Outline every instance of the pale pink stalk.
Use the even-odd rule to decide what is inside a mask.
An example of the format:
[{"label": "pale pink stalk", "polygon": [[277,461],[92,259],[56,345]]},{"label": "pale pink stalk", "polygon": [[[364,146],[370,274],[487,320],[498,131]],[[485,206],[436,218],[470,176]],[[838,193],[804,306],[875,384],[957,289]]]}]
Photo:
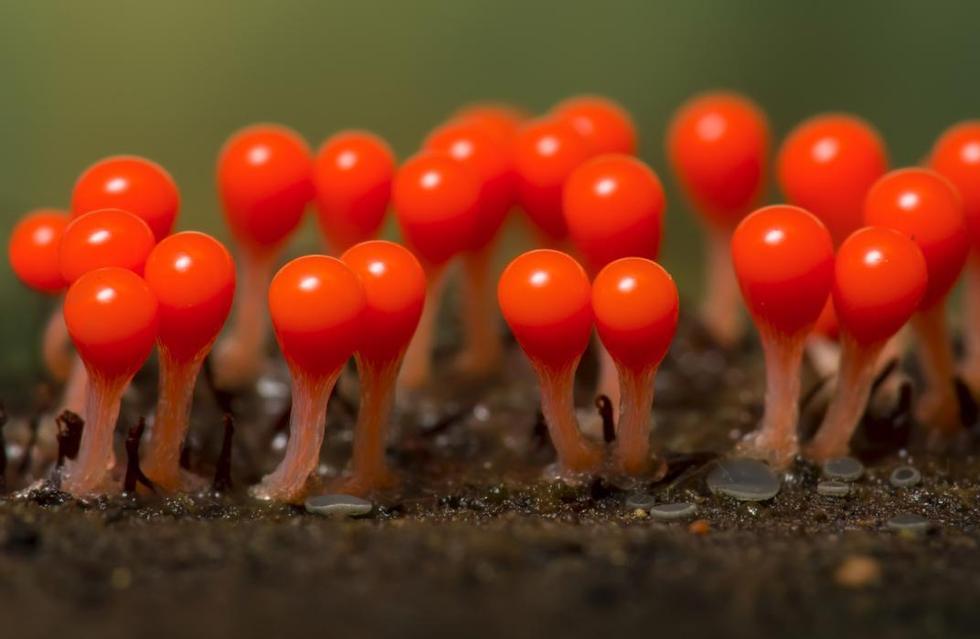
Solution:
[{"label": "pale pink stalk", "polygon": [[816,435],[807,447],[807,456],[818,461],[848,455],[851,438],[867,406],[873,382],[878,370],[879,355],[884,347],[884,343],[867,346],[860,345],[846,335],[842,335],[842,350],[841,363],[834,395]]},{"label": "pale pink stalk", "polygon": [[551,440],[556,450],[559,464],[564,470],[576,473],[590,473],[599,471],[602,461],[602,454],[598,447],[588,441],[581,432],[574,409],[574,375],[580,358],[576,358],[571,363],[561,368],[556,368],[536,362],[532,362],[539,381],[541,392],[541,407]]},{"label": "pale pink stalk", "polygon": [[438,267],[427,270],[427,286],[424,307],[415,333],[407,348],[398,381],[399,387],[411,390],[422,389],[431,380],[431,373],[435,331],[445,279],[445,267]]},{"label": "pale pink stalk", "polygon": [[267,293],[278,255],[278,251],[254,252],[247,253],[239,262],[241,269],[241,285],[237,287],[233,322],[228,333],[215,350],[215,379],[220,388],[236,388],[249,385],[258,378],[264,361],[266,341],[270,332],[267,305]]},{"label": "pale pink stalk", "polygon": [[113,458],[113,436],[121,405],[122,395],[132,376],[107,378],[88,370],[88,396],[85,414],[85,421],[77,457],[67,461],[62,481],[62,489],[77,497],[82,497],[96,493],[108,492],[109,487],[111,462]]},{"label": "pale pink stalk", "polygon": [[309,480],[317,469],[326,426],[326,416],[328,400],[340,373],[339,369],[330,375],[313,377],[294,370],[292,376],[293,382],[292,405],[290,417],[289,436],[284,457],[274,471],[264,477],[260,483],[251,489],[252,495],[259,499],[298,503],[305,497]]},{"label": "pale pink stalk", "polygon": [[65,381],[70,374],[73,360],[72,352],[69,348],[70,339],[64,319],[62,305],[59,303],[52,313],[45,327],[42,339],[42,356],[46,367],[56,381]]},{"label": "pale pink stalk", "polygon": [[706,233],[707,247],[707,265],[705,285],[705,293],[700,309],[700,317],[705,329],[718,345],[727,349],[736,346],[744,332],[744,322],[741,297],[731,258],[731,233],[714,228],[709,228]]},{"label": "pale pink stalk", "polygon": [[929,308],[920,310],[912,317],[912,325],[915,332],[920,355],[919,359],[925,381],[925,388],[920,398],[916,416],[929,427],[933,433],[944,435],[952,435],[961,428],[958,411],[958,401],[955,394],[954,379],[956,372],[953,352],[945,315],[945,303],[941,301]]},{"label": "pale pink stalk", "polygon": [[156,485],[169,492],[198,489],[205,485],[203,480],[194,477],[180,468],[180,456],[188,428],[196,380],[203,362],[207,349],[188,361],[177,360],[167,348],[159,348],[160,376],[158,390],[159,394],[155,419],[142,460],[142,470]]},{"label": "pale pink stalk", "polygon": [[465,373],[473,375],[485,375],[493,371],[499,366],[502,356],[502,348],[495,299],[495,283],[491,281],[491,271],[494,242],[482,249],[464,254],[462,260],[464,278],[461,293],[464,346],[456,359],[457,368]]},{"label": "pale pink stalk", "polygon": [[[657,371],[657,367],[638,370],[619,365],[618,369],[622,392],[622,411],[616,427],[616,438],[614,450],[614,460],[619,471],[628,475],[642,475],[651,469],[650,435],[652,424],[652,408],[654,393],[654,381]],[[663,460],[657,459],[654,475],[661,475],[665,467]]]},{"label": "pale pink stalk", "polygon": [[393,484],[394,478],[385,460],[385,450],[396,381],[402,358],[401,354],[392,360],[384,361],[367,360],[359,354],[356,356],[360,380],[360,398],[357,422],[354,429],[354,440],[350,474],[340,484],[346,494],[365,495],[377,490],[389,487]]},{"label": "pale pink stalk", "polygon": [[965,270],[965,287],[963,299],[963,334],[965,345],[965,357],[960,367],[965,380],[975,393],[980,393],[980,255],[973,252]]},{"label": "pale pink stalk", "polygon": [[770,330],[760,329],[760,337],[765,355],[766,387],[764,414],[759,429],[746,437],[739,448],[744,453],[766,459],[774,468],[783,469],[789,465],[799,450],[797,429],[798,423],[798,404],[801,385],[800,372],[804,348],[803,335],[787,336],[776,333]]}]

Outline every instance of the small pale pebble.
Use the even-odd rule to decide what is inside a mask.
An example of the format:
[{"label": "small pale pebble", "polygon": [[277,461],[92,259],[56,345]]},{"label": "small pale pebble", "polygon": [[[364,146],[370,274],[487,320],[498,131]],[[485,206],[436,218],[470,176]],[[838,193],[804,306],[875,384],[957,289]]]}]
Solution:
[{"label": "small pale pebble", "polygon": [[683,519],[692,516],[696,513],[697,509],[695,504],[683,502],[678,503],[662,504],[653,507],[648,511],[651,517],[658,520],[667,521]]},{"label": "small pale pebble", "polygon": [[646,493],[633,493],[626,498],[625,502],[625,506],[629,509],[633,510],[638,509],[648,511],[657,503],[653,496]]},{"label": "small pale pebble", "polygon": [[873,585],[881,580],[881,567],[878,561],[871,557],[864,555],[853,555],[846,558],[835,571],[834,576],[835,582],[839,585],[847,588],[858,589]]},{"label": "small pale pebble", "polygon": [[309,497],[304,504],[307,512],[334,518],[357,517],[369,514],[373,508],[373,504],[369,501],[354,496],[342,494],[331,494]]},{"label": "small pale pebble", "polygon": [[931,522],[927,519],[919,515],[912,513],[902,513],[893,517],[886,522],[886,527],[897,532],[920,533],[927,532],[932,526]]},{"label": "small pale pebble", "polygon": [[846,497],[850,492],[850,484],[843,481],[829,480],[819,482],[817,489],[818,494],[829,497]]},{"label": "small pale pebble", "polygon": [[921,480],[921,473],[914,466],[899,466],[893,470],[889,477],[889,481],[892,486],[900,488],[912,487],[919,484]]},{"label": "small pale pebble", "polygon": [[707,486],[711,492],[728,496],[741,501],[763,501],[774,498],[781,488],[780,480],[765,463],[753,459],[737,458],[720,460],[712,470],[707,477]]},{"label": "small pale pebble", "polygon": [[648,517],[647,511],[641,508],[636,508],[632,514],[633,518],[638,519],[644,519]]},{"label": "small pale pebble", "polygon": [[824,463],[822,468],[824,476],[830,479],[839,480],[848,482],[855,481],[863,475],[864,471],[864,465],[859,461],[851,457],[841,457],[828,460]]}]

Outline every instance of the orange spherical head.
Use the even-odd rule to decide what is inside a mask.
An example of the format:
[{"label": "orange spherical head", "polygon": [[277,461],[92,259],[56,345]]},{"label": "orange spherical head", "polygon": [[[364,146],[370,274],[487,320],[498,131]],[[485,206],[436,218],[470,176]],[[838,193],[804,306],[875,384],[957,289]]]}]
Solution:
[{"label": "orange spherical head", "polygon": [[235,265],[227,249],[218,241],[206,234],[191,231],[178,233],[167,237],[154,248],[147,259],[144,278],[159,302],[159,320],[158,343],[178,360],[189,360],[208,348],[217,336],[227,319],[234,295],[236,282]]},{"label": "orange spherical head", "polygon": [[410,251],[402,246],[391,242],[376,240],[357,244],[346,251],[340,259],[360,278],[364,289],[366,304],[362,320],[363,332],[366,337],[358,349],[360,356],[375,363],[383,363],[398,357],[404,352],[414,334],[423,310],[426,293],[426,276],[420,263]]},{"label": "orange spherical head", "polygon": [[312,178],[312,154],[306,142],[293,130],[279,125],[254,125],[238,131],[226,143],[220,152],[217,168],[217,185],[227,221],[233,234],[241,244],[256,252],[266,252],[277,249],[297,227],[308,204],[314,197]]},{"label": "orange spherical head", "polygon": [[679,308],[678,294],[673,279],[659,264],[645,258],[629,257],[610,262],[596,277],[592,286],[592,306],[599,337],[611,356],[622,365],[637,371],[649,370],[657,367],[665,356],[676,330]]},{"label": "orange spherical head", "polygon": [[480,188],[479,180],[471,171],[447,154],[433,151],[424,151],[408,159],[397,171],[392,194],[396,217],[407,244],[425,263],[427,267],[440,266],[471,246],[477,223]]},{"label": "orange spherical head", "polygon": [[517,132],[527,118],[525,113],[515,107],[506,104],[488,103],[478,103],[463,108],[451,117],[453,121],[475,124],[481,127],[489,133],[496,142],[510,149]]},{"label": "orange spherical head", "polygon": [[730,230],[755,206],[762,193],[767,169],[770,135],[766,116],[755,103],[735,93],[719,92],[701,95],[685,103],[673,117],[667,132],[667,153],[673,169],[686,195],[708,222],[721,229]]},{"label": "orange spherical head", "polygon": [[59,251],[59,263],[62,276],[70,284],[87,272],[104,267],[121,267],[142,275],[146,260],[155,243],[153,232],[145,221],[133,214],[119,209],[102,209],[86,213],[71,220],[64,230]]},{"label": "orange spherical head", "polygon": [[731,242],[733,264],[746,305],[758,326],[790,338],[797,338],[811,329],[825,306],[833,281],[833,245],[829,232],[819,219],[801,208],[785,205],[775,205],[762,208],[750,214],[735,229]]},{"label": "orange spherical head", "polygon": [[789,202],[810,211],[824,222],[838,245],[851,233],[862,226],[862,215],[865,198],[872,184],[887,171],[887,156],[884,142],[871,125],[854,116],[843,114],[825,114],[806,120],[789,133],[778,152],[777,171],[780,187]]},{"label": "orange spherical head", "polygon": [[73,283],[66,294],[64,305],[64,317],[71,339],[91,375],[109,379],[132,376],[148,357],[157,336],[158,303],[150,288],[142,278],[128,269],[113,267],[95,269],[84,274]]},{"label": "orange spherical head", "polygon": [[524,253],[512,261],[503,272],[498,283],[498,299],[504,318],[523,349],[531,359],[543,365],[556,368],[569,365],[582,355],[588,345],[593,326],[593,315],[591,305],[591,288],[588,277],[580,264],[567,254],[553,250],[541,249]]},{"label": "orange spherical head", "polygon": [[310,255],[294,259],[281,268],[272,280],[269,290],[269,309],[280,348],[294,375],[327,376],[338,371],[366,339],[373,337],[364,333],[363,316],[365,305],[364,290],[357,275],[338,259],[320,255]]},{"label": "orange spherical head", "polygon": [[531,122],[521,128],[514,142],[514,160],[517,179],[517,191],[518,201],[534,224],[555,241],[564,239],[568,233],[562,210],[562,200],[564,183],[572,172],[594,154],[590,147],[574,127],[567,122],[552,117]]},{"label": "orange spherical head", "polygon": [[314,161],[313,170],[319,225],[334,249],[344,250],[357,243],[373,238],[379,232],[388,208],[396,162],[394,154],[385,141],[370,132],[362,131],[343,131],[327,139],[320,148]]},{"label": "orange spherical head", "polygon": [[579,96],[561,102],[552,111],[554,117],[570,124],[581,134],[594,153],[617,153],[633,155],[637,149],[637,139],[636,128],[628,112],[618,104],[609,99],[596,96]]},{"label": "orange spherical head", "polygon": [[515,200],[515,176],[512,155],[508,144],[495,138],[485,126],[471,120],[455,120],[436,129],[424,142],[425,149],[447,154],[464,166],[479,182],[479,194],[477,223],[469,248],[473,250],[484,248],[495,238]]},{"label": "orange spherical head", "polygon": [[928,269],[928,284],[920,308],[927,309],[944,300],[958,278],[965,264],[969,249],[968,236],[961,198],[950,182],[937,173],[927,169],[909,168],[892,171],[876,182],[868,194],[865,207],[865,221],[868,226],[879,226],[891,228],[903,233],[917,243],[925,258]]},{"label": "orange spherical head", "polygon": [[858,343],[870,345],[882,343],[894,335],[910,318],[916,310],[926,289],[928,276],[926,262],[919,247],[908,237],[893,229],[881,227],[867,227],[858,230],[846,239],[839,248],[835,261],[833,293],[834,306],[841,330],[853,337]]},{"label": "orange spherical head", "polygon": [[654,171],[641,161],[631,156],[616,154],[599,155],[581,165],[569,177],[564,186],[564,214],[572,241],[585,258],[592,272],[597,272],[612,261],[624,257],[643,257],[653,259],[658,255],[662,232],[665,198],[661,183]]},{"label": "orange spherical head", "polygon": [[930,162],[931,168],[945,177],[954,185],[961,195],[972,246],[974,250],[980,250],[980,120],[971,120],[956,125],[947,130],[937,141],[931,153]]},{"label": "orange spherical head", "polygon": [[41,209],[30,212],[21,218],[12,231],[8,245],[8,258],[12,269],[18,278],[27,286],[42,293],[53,294],[60,292],[67,285],[60,271],[59,254],[61,239],[69,220],[68,213],[52,209]]},{"label": "orange spherical head", "polygon": [[73,190],[71,204],[74,217],[94,210],[112,208],[126,210],[143,219],[151,229],[157,242],[171,233],[180,207],[180,195],[177,185],[169,173],[160,165],[147,159],[135,156],[117,156],[104,159],[89,167],[77,180]]}]

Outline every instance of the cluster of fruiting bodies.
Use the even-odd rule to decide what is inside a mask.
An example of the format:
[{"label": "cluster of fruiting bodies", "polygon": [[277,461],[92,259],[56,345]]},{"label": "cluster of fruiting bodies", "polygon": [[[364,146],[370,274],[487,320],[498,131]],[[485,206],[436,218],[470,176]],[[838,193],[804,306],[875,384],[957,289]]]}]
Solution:
[{"label": "cluster of fruiting bodies", "polygon": [[[269,322],[293,380],[289,436],[281,464],[250,491],[257,498],[296,502],[306,494],[318,464],[329,396],[352,356],[357,365],[361,399],[349,472],[338,480],[338,491],[365,495],[392,484],[384,453],[395,388],[411,394],[430,382],[434,325],[450,264],[461,263],[463,346],[453,365],[461,374],[484,376],[500,367],[502,349],[493,300],[493,255],[509,212],[520,209],[539,248],[520,255],[502,271],[496,290],[500,310],[540,381],[541,406],[561,472],[659,478],[666,468],[650,441],[654,378],[675,334],[679,302],[673,279],[656,261],[662,238],[665,198],[658,175],[637,157],[637,133],[629,115],[609,99],[585,97],[567,100],[536,120],[511,107],[489,104],[461,110],[432,132],[417,153],[399,164],[383,139],[362,131],[341,131],[313,152],[295,131],[276,125],[256,125],[235,133],[221,151],[217,167],[218,191],[238,257],[237,266],[221,242],[198,231],[172,233],[181,201],[176,184],[163,167],[139,157],[121,156],[98,161],[78,178],[68,212],[41,210],[25,215],[10,237],[10,262],[21,280],[38,291],[63,298],[44,335],[44,360],[52,375],[66,380],[63,407],[85,416],[79,452],[57,472],[62,488],[79,497],[117,491],[121,474],[113,453],[113,436],[123,391],[157,345],[159,367],[159,401],[142,454],[142,470],[154,485],[168,492],[198,490],[202,481],[179,467],[196,378],[213,345],[215,383],[224,388],[246,388],[262,373]],[[945,301],[974,247],[967,271],[965,380],[980,388],[980,156],[980,122],[958,125],[939,138],[926,167],[888,171],[885,146],[870,125],[849,115],[819,115],[794,128],[778,150],[775,174],[788,203],[758,208],[765,192],[771,138],[764,113],[743,96],[718,92],[696,97],[678,110],[666,133],[667,156],[684,193],[705,226],[708,280],[700,317],[705,330],[724,348],[742,340],[740,290],[765,352],[767,383],[763,420],[736,450],[784,467],[801,451],[797,431],[801,363],[808,348],[839,356],[838,382],[822,425],[801,453],[817,461],[846,453],[884,353],[901,352],[907,322],[916,335],[925,382],[919,416],[937,440],[957,433],[956,366],[945,322]],[[594,335],[601,365],[597,393],[611,398],[616,426],[609,452],[581,432],[574,409],[573,384],[578,364]],[[277,270],[284,247],[313,202],[326,252],[293,259]],[[394,211],[403,245],[377,239],[389,209]],[[216,343],[235,300],[234,322]]]}]

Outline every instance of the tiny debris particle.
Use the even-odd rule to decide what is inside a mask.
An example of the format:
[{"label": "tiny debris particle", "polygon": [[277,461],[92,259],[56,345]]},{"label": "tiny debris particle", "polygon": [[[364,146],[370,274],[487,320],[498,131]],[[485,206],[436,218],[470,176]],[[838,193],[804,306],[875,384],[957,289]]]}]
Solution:
[{"label": "tiny debris particle", "polygon": [[874,558],[864,555],[853,555],[847,557],[838,567],[834,574],[835,582],[842,587],[856,589],[863,588],[878,583],[881,578],[881,566]]},{"label": "tiny debris particle", "polygon": [[830,479],[851,482],[855,481],[863,475],[864,471],[864,465],[859,461],[851,457],[841,457],[828,460],[824,464],[822,468],[824,476]]},{"label": "tiny debris particle", "polygon": [[922,533],[927,532],[932,526],[931,522],[927,519],[919,515],[912,513],[902,513],[893,517],[886,522],[886,527],[897,532]]},{"label": "tiny debris particle", "polygon": [[921,479],[921,474],[919,470],[912,466],[904,465],[894,469],[890,475],[889,480],[890,484],[895,487],[900,488],[912,487],[920,483]]},{"label": "tiny debris particle", "polygon": [[117,590],[125,590],[131,585],[132,577],[130,570],[125,567],[117,567],[112,572],[110,578],[110,583],[113,588]]},{"label": "tiny debris particle", "polygon": [[640,510],[648,511],[655,505],[656,501],[652,495],[645,493],[633,493],[626,498],[625,503],[626,507],[631,510],[641,509]]},{"label": "tiny debris particle", "polygon": [[844,497],[850,494],[850,484],[844,481],[834,480],[826,480],[818,483],[817,488],[818,494],[829,497]]},{"label": "tiny debris particle", "polygon": [[689,517],[695,514],[697,510],[696,505],[688,502],[673,503],[656,505],[649,509],[649,513],[652,518],[664,521],[668,521],[677,520]]},{"label": "tiny debris particle", "polygon": [[766,464],[757,460],[741,458],[733,458],[719,461],[707,477],[707,486],[712,493],[726,495],[741,501],[763,501],[774,498],[780,489],[780,480]]},{"label": "tiny debris particle", "polygon": [[688,530],[691,534],[700,535],[706,535],[711,531],[710,523],[704,519],[699,519],[689,523]]},{"label": "tiny debris particle", "polygon": [[342,494],[330,494],[310,497],[306,500],[305,505],[307,512],[335,518],[360,517],[368,514],[372,511],[374,506],[372,502],[354,496]]}]

